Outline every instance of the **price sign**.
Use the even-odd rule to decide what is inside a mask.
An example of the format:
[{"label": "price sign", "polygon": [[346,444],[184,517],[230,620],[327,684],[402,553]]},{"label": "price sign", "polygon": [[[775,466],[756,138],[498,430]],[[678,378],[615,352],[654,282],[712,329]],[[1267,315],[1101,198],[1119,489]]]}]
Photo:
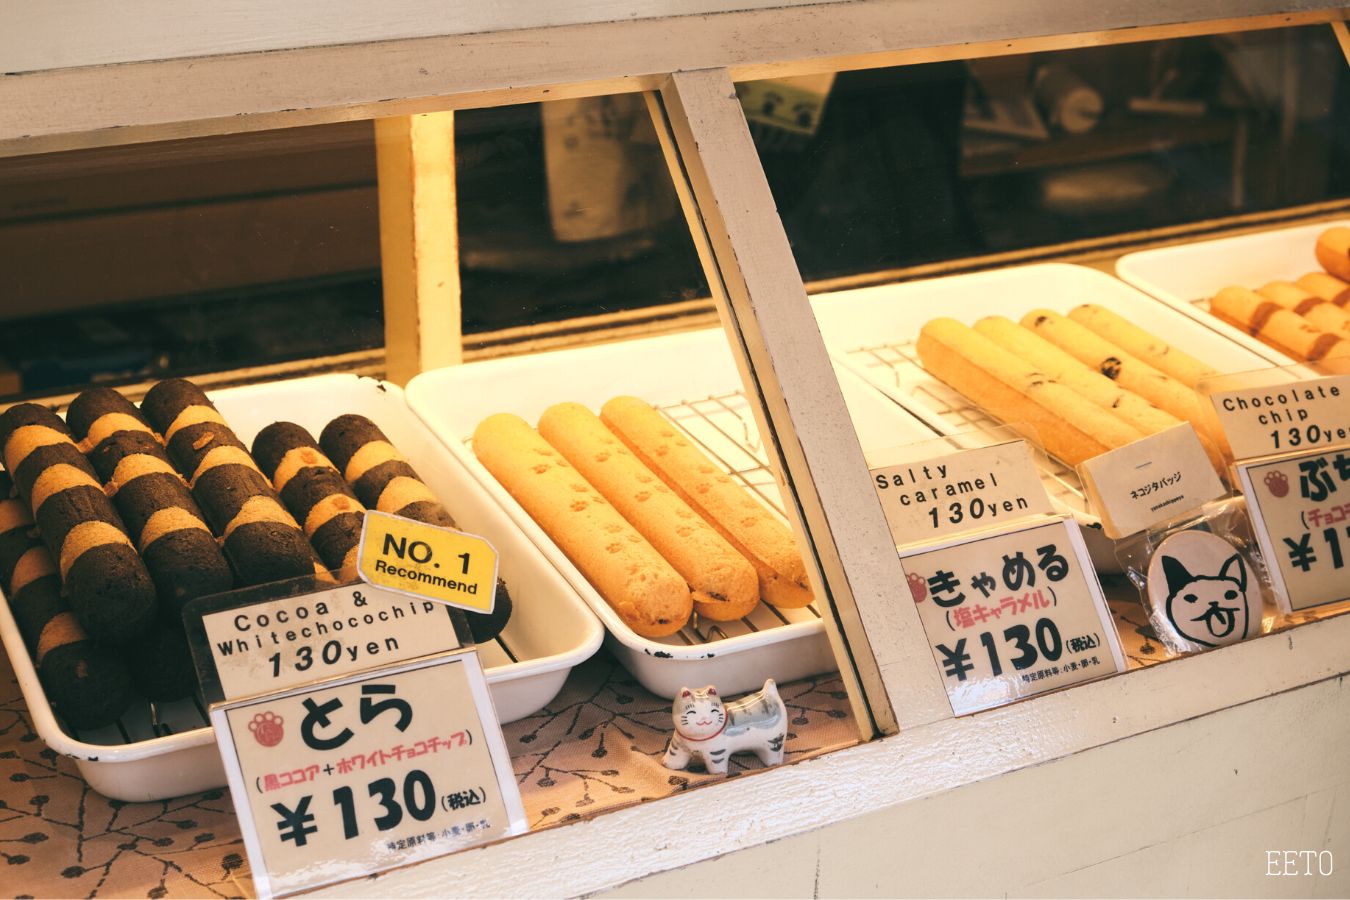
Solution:
[{"label": "price sign", "polygon": [[963,715],[1125,670],[1125,663],[1118,636],[1076,523],[1058,516],[1045,524],[975,536],[901,554],[907,581],[955,713]]},{"label": "price sign", "polygon": [[1271,460],[1239,464],[1238,474],[1263,554],[1274,563],[1271,573],[1277,597],[1286,613],[1350,599],[1350,449],[1319,451]]},{"label": "price sign", "polygon": [[370,584],[413,596],[429,598],[454,606],[488,614],[494,607],[497,578],[497,553],[490,543],[481,537],[369,510],[365,518],[358,558],[358,570],[361,578]]},{"label": "price sign", "polygon": [[432,600],[410,598],[363,582],[316,592],[276,598],[274,586],[262,586],[199,599],[188,606],[183,617],[206,701],[212,702],[283,690],[298,685],[457,649],[470,641],[461,613]]},{"label": "price sign", "polygon": [[869,469],[893,538],[898,545],[995,526],[1020,518],[1051,513],[1052,507],[1025,441],[1015,440],[984,447],[964,449],[911,462]]},{"label": "price sign", "polygon": [[1350,599],[1350,581],[1345,561],[1350,552],[1350,519],[1350,374],[1305,379],[1297,368],[1281,368],[1221,378],[1208,388],[1212,403],[1232,450],[1238,482],[1244,495],[1259,546],[1266,559],[1276,600],[1285,614]]},{"label": "price sign", "polygon": [[461,652],[374,672],[323,682],[272,695],[213,706],[211,714],[260,897],[282,896],[412,863],[527,830],[521,801],[478,658],[474,652]]},{"label": "price sign", "polygon": [[1350,442],[1350,374],[1292,381],[1287,369],[1276,369],[1268,373],[1276,382],[1213,392],[1210,398],[1234,457],[1238,460],[1277,453],[1324,448]]}]

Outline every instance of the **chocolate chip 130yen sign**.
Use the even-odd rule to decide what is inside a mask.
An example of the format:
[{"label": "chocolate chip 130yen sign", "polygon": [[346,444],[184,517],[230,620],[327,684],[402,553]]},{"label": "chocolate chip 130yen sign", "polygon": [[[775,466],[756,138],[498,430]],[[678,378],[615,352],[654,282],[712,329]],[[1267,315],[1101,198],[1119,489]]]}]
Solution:
[{"label": "chocolate chip 130yen sign", "polygon": [[518,790],[477,655],[464,651],[389,669],[311,685],[283,693],[213,706],[211,714],[260,897],[286,895],[426,859],[527,830]]},{"label": "chocolate chip 130yen sign", "polygon": [[1124,658],[1114,626],[1075,522],[1058,516],[1043,524],[958,540],[901,555],[906,578],[955,713],[966,714],[1124,670]]}]

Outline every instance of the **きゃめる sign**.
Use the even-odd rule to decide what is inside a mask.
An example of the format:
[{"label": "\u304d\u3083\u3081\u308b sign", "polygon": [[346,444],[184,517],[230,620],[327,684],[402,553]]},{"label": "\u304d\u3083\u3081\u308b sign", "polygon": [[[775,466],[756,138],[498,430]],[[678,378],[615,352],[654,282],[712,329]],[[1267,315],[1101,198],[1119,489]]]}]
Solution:
[{"label": "\u304d\u3083\u3081\u308b sign", "polygon": [[1076,524],[1065,517],[1055,517],[1035,525],[972,536],[901,553],[910,596],[915,603],[954,712],[962,715],[1125,670],[1125,663],[1118,636]]}]

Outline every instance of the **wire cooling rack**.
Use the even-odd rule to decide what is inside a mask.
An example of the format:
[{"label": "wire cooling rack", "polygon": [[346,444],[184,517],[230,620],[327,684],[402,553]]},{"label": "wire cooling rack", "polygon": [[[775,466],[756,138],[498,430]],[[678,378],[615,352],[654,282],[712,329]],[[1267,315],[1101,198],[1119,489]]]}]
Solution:
[{"label": "wire cooling rack", "polygon": [[[769,468],[752,409],[743,392],[730,391],[656,406],[693,444],[704,452],[784,522],[786,517],[777,480]],[[747,616],[737,620],[720,622],[701,619],[695,611],[686,627],[667,637],[644,639],[675,646],[696,646],[788,625],[820,621],[821,617],[817,601],[797,609],[779,609],[761,601]],[[472,445],[472,438],[465,436],[465,444]]]},{"label": "wire cooling rack", "polygon": [[[668,418],[694,443],[782,519],[786,518],[777,480],[767,464],[766,454],[759,436],[751,406],[742,392],[733,391],[703,398],[658,406],[659,410]],[[761,601],[748,616],[732,622],[701,621],[696,613],[687,626],[661,642],[681,645],[695,645],[801,622],[812,622],[821,619],[816,603],[800,609],[779,609]]]},{"label": "wire cooling rack", "polygon": [[[989,433],[1004,426],[957,392],[928,374],[919,363],[914,342],[908,341],[857,348],[848,354],[850,359],[867,370],[873,382],[891,385],[897,391],[910,397],[937,416],[945,426],[957,431],[975,431]],[[1083,487],[1074,469],[1061,461],[1035,451],[1034,455],[1050,496],[1065,508],[1080,512],[1086,511]]]}]

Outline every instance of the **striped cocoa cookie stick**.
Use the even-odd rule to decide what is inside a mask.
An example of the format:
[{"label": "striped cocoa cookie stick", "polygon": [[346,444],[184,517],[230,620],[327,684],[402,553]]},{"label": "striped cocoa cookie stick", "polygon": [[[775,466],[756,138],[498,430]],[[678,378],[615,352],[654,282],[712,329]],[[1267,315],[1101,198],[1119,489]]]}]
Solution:
[{"label": "striped cocoa cookie stick", "polygon": [[[420,478],[406,458],[394,447],[376,424],[364,416],[349,414],[334,419],[322,431],[319,442],[323,451],[352,487],[356,495],[367,508],[447,528],[457,528],[450,514]],[[496,638],[505,627],[513,611],[513,600],[505,582],[499,579],[493,612],[487,615],[466,611],[470,629],[476,641],[481,643]]]},{"label": "striped cocoa cookie stick", "polygon": [[149,422],[164,435],[170,459],[184,477],[215,535],[223,540],[225,554],[234,567],[238,585],[247,586],[318,574],[328,583],[332,581],[300,529],[237,436],[198,386],[179,378],[156,384],[143,399],[141,410]]},{"label": "striped cocoa cookie stick", "polygon": [[26,503],[14,494],[10,476],[0,473],[0,583],[48,698],[57,713],[73,728],[99,728],[113,723],[129,706],[131,699],[131,679],[125,664],[111,648],[98,646],[87,635],[62,595],[56,564],[38,536]]},{"label": "striped cocoa cookie stick", "polygon": [[342,581],[357,578],[357,556],[365,512],[365,508],[342,475],[327,457],[307,430],[293,423],[277,422],[266,427],[254,438],[252,454],[288,509],[298,522],[327,567],[338,571]]},{"label": "striped cocoa cookie stick", "polygon": [[355,490],[356,494],[368,508],[447,528],[456,528],[453,518],[421,479],[405,457],[392,445],[379,427],[367,417],[349,414],[334,419],[322,431],[319,442],[323,450]]},{"label": "striped cocoa cookie stick", "polygon": [[107,388],[94,388],[79,395],[68,408],[67,423],[114,502],[155,583],[164,615],[181,630],[182,607],[195,598],[229,590],[234,585],[231,570],[184,479],[174,468],[163,445],[134,405],[119,393]]},{"label": "striped cocoa cookie stick", "polygon": [[156,613],[155,586],[97,476],[73,440],[64,422],[55,413],[34,404],[20,404],[0,415],[0,454],[19,492],[28,503],[42,538],[56,564],[65,595],[85,631],[96,640],[123,644],[147,632]]}]

